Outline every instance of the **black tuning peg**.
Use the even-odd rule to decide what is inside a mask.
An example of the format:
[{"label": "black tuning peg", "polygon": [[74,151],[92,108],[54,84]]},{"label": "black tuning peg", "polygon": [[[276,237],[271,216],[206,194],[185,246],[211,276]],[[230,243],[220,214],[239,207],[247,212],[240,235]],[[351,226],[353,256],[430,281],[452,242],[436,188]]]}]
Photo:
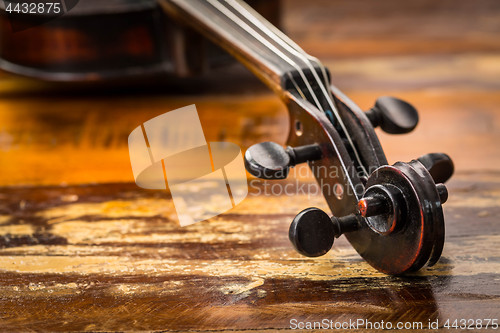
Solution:
[{"label": "black tuning peg", "polygon": [[359,216],[353,214],[345,217],[338,218],[334,216],[330,218],[325,212],[317,208],[308,208],[299,213],[293,220],[289,230],[289,239],[297,251],[302,254],[309,257],[317,257],[325,254],[330,250],[334,243],[334,239],[340,237],[343,233],[353,231],[359,229]]},{"label": "black tuning peg", "polygon": [[383,131],[390,134],[403,134],[411,132],[417,125],[419,119],[417,110],[410,104],[402,100],[392,97],[385,96],[377,99],[377,100],[373,108],[369,110],[365,113],[374,128],[375,127],[380,126]]},{"label": "black tuning peg", "polygon": [[320,159],[322,154],[319,145],[315,144],[302,146],[293,148],[291,147],[284,148],[279,144],[272,142],[263,142],[252,146],[245,152],[245,167],[249,173],[256,177],[264,179],[284,179],[288,176],[289,168],[301,163],[314,160]]},{"label": "black tuning peg", "polygon": [[443,183],[450,179],[454,172],[454,166],[453,162],[449,156],[443,153],[432,153],[421,156],[417,160],[424,165],[431,175],[435,183]]}]

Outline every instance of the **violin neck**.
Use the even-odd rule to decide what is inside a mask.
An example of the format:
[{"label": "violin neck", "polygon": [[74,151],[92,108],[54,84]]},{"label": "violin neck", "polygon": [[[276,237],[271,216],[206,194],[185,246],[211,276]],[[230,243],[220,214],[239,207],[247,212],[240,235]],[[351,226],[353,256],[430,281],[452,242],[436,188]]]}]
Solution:
[{"label": "violin neck", "polygon": [[329,74],[318,60],[308,55],[296,44],[243,1],[237,0],[158,0],[160,4],[168,14],[196,29],[235,57],[272,89],[280,95],[284,97],[288,91],[295,93],[306,99],[310,98],[308,91],[317,90],[320,84],[329,85]]}]

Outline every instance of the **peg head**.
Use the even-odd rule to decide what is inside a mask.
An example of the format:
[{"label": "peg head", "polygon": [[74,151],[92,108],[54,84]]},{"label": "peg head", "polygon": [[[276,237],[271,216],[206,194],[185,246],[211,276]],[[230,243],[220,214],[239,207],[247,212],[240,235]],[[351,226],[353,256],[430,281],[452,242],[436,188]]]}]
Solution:
[{"label": "peg head", "polygon": [[288,175],[290,164],[291,163],[290,156],[282,146],[273,142],[263,142],[252,146],[245,152],[245,166],[247,171],[254,176],[263,179],[285,179]]},{"label": "peg head", "polygon": [[447,154],[441,153],[429,153],[418,158],[417,160],[424,165],[431,175],[435,183],[443,183],[447,181],[453,175],[454,171],[454,165],[452,160]]},{"label": "peg head", "polygon": [[300,212],[293,220],[289,230],[289,239],[297,251],[302,254],[309,257],[316,257],[324,255],[332,248],[334,241],[336,231],[331,219],[325,212],[317,208],[309,208]]},{"label": "peg head", "polygon": [[380,126],[383,131],[390,134],[403,134],[411,132],[417,125],[419,119],[417,110],[410,104],[400,99],[388,96],[384,96],[377,99],[374,107],[366,113],[367,116],[374,127]]}]

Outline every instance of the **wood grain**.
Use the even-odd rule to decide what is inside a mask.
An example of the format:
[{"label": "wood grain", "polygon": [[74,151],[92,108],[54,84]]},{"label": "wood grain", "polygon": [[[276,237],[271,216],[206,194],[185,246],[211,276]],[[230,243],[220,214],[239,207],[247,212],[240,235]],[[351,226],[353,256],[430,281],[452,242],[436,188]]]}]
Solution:
[{"label": "wood grain", "polygon": [[319,321],[325,318],[336,321],[363,318],[372,321],[430,321],[457,318],[487,318],[498,316],[499,290],[498,286],[499,258],[497,217],[500,212],[500,173],[482,174],[471,182],[471,175],[457,175],[450,185],[450,199],[445,209],[448,231],[443,257],[436,266],[409,277],[391,277],[375,271],[360,258],[343,238],[328,255],[316,259],[304,258],[294,251],[288,241],[286,229],[297,210],[310,205],[326,208],[321,197],[302,194],[289,197],[263,195],[264,185],[254,183],[249,197],[240,205],[224,215],[184,228],[178,227],[172,202],[166,193],[142,191],[131,184],[114,184],[3,189],[3,196],[0,246],[2,329],[6,331],[24,330],[206,330],[285,329],[291,319]]},{"label": "wood grain", "polygon": [[379,134],[389,161],[406,161],[429,152],[444,151],[454,159],[457,172],[449,184],[450,196],[445,206],[446,240],[443,256],[437,265],[408,277],[390,277],[373,270],[356,253],[342,236],[328,255],[314,259],[302,257],[293,250],[287,238],[288,225],[299,210],[312,206],[327,209],[323,198],[315,193],[315,185],[307,174],[288,180],[294,195],[273,195],[266,191],[277,183],[251,180],[249,198],[226,214],[181,229],[177,224],[174,206],[168,192],[139,190],[133,182],[127,147],[127,135],[139,124],[161,113],[196,103],[208,141],[228,140],[245,148],[264,139],[284,142],[287,134],[287,113],[282,103],[240,67],[229,68],[217,75],[167,84],[76,86],[49,85],[3,74],[0,80],[0,331],[115,331],[130,330],[270,332],[289,329],[291,318],[304,321],[366,319],[370,321],[421,322],[452,320],[498,318],[500,299],[500,229],[498,224],[500,213],[500,80],[499,2],[491,0],[461,1],[366,1],[358,2],[285,0],[284,28],[311,53],[321,56],[331,69],[334,82],[365,110],[381,95],[391,94],[411,101],[420,111],[421,122],[412,134],[397,137]]}]

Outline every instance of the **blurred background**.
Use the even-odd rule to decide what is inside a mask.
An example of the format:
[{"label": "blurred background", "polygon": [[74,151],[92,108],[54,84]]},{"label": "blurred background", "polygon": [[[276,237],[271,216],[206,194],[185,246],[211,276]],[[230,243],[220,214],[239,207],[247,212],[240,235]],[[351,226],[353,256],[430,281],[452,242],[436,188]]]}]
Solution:
[{"label": "blurred background", "polygon": [[[410,101],[420,112],[420,124],[413,133],[395,137],[379,132],[381,141],[390,162],[407,161],[429,152],[446,152],[453,158],[459,173],[500,170],[500,117],[498,107],[500,103],[500,2],[496,0],[450,0],[398,1],[282,0],[269,6],[280,13],[273,16],[285,32],[308,52],[320,58],[331,71],[333,83],[364,109],[369,109],[380,95],[392,95]],[[190,79],[166,80],[116,81],[104,84],[97,82],[82,84],[50,83],[4,72],[0,73],[0,186],[21,185],[55,185],[97,183],[133,182],[127,146],[127,135],[138,125],[155,116],[189,104],[197,104],[207,141],[228,140],[245,148],[264,139],[284,143],[287,135],[287,111],[281,101],[239,64],[232,64]],[[37,58],[37,48],[27,47],[20,51],[31,52],[28,57]]]}]

